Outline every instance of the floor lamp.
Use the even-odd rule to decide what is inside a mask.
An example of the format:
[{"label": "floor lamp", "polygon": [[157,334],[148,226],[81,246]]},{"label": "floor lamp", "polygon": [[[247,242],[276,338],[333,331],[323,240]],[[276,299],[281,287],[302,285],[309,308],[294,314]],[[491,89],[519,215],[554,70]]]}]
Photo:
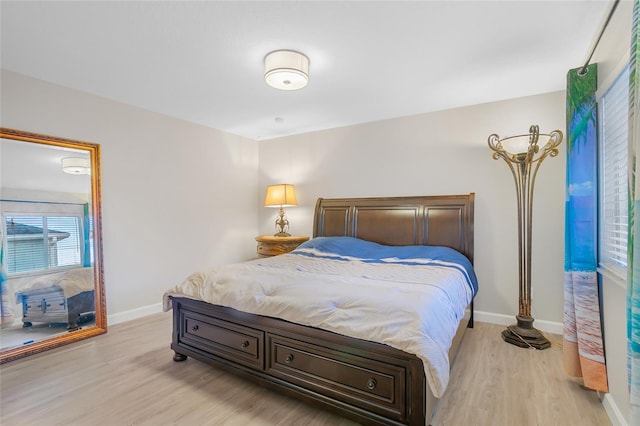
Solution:
[{"label": "floor lamp", "polygon": [[[533,327],[534,320],[531,314],[531,266],[532,214],[534,186],[536,175],[541,164],[547,156],[554,157],[558,155],[558,148],[563,138],[562,131],[556,130],[548,134],[540,134],[538,125],[532,125],[529,130],[529,134],[513,136],[502,139],[496,134],[489,135],[488,144],[493,153],[493,159],[502,158],[511,170],[516,186],[518,225],[519,283],[519,311],[516,317],[517,324],[509,326],[502,333],[503,340],[514,345],[527,348],[545,349],[550,346],[550,342],[543,334]],[[539,146],[539,140],[542,136],[544,145]]]}]

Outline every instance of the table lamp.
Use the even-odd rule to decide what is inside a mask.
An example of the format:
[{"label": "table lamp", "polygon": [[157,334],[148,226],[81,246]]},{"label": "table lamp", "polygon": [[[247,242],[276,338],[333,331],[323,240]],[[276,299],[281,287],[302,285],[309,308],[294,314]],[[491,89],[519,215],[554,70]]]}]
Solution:
[{"label": "table lamp", "polygon": [[279,207],[279,213],[275,220],[276,234],[273,236],[280,237],[287,237],[291,235],[288,232],[289,226],[289,222],[285,215],[284,207],[294,206],[297,205],[297,201],[295,193],[294,185],[287,184],[268,185],[264,205],[266,207]]}]

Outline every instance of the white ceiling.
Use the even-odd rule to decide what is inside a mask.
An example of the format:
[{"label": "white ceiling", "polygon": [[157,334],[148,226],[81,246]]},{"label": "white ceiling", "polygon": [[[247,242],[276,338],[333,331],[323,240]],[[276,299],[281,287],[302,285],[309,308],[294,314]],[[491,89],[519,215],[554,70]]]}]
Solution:
[{"label": "white ceiling", "polygon": [[[1,23],[1,68],[257,140],[562,90],[567,70],[582,65],[609,9],[610,1],[396,1],[382,2],[360,1],[232,1],[52,2],[2,1],[0,5]],[[277,91],[263,81],[263,57],[275,49],[294,49],[310,57],[310,85],[299,91]]]},{"label": "white ceiling", "polygon": [[[0,139],[0,179],[1,183],[0,187],[4,189],[41,191],[46,192],[55,191],[56,193],[65,192],[73,194],[87,194],[91,192],[91,175],[73,175],[62,172],[62,158],[69,157],[90,158],[87,151],[73,149],[5,139]],[[5,198],[8,195],[3,193],[1,197]]]}]

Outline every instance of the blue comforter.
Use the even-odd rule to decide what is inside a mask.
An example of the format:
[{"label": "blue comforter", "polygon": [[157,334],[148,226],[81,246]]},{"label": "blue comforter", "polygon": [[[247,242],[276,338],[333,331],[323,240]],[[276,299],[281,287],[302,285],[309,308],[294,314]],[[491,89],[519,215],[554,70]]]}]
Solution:
[{"label": "blue comforter", "polygon": [[456,268],[465,273],[470,287],[475,295],[478,289],[477,277],[469,259],[461,253],[449,247],[420,245],[404,246],[387,246],[351,237],[317,237],[300,245],[291,253],[313,257],[321,257],[341,260],[358,259],[364,262],[373,263],[385,263],[418,264],[422,265],[435,264]]}]

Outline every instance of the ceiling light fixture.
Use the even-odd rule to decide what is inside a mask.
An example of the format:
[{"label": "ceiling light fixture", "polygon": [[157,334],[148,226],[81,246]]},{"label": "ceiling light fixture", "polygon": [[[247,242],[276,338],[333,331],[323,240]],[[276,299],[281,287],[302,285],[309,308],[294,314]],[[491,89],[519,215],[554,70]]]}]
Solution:
[{"label": "ceiling light fixture", "polygon": [[90,164],[89,159],[85,158],[73,157],[67,157],[62,159],[62,169],[65,173],[74,174],[90,174]]},{"label": "ceiling light fixture", "polygon": [[309,61],[308,57],[301,53],[290,50],[277,50],[266,55],[264,59],[264,77],[267,84],[277,89],[284,90],[297,90],[306,86],[309,79]]}]

